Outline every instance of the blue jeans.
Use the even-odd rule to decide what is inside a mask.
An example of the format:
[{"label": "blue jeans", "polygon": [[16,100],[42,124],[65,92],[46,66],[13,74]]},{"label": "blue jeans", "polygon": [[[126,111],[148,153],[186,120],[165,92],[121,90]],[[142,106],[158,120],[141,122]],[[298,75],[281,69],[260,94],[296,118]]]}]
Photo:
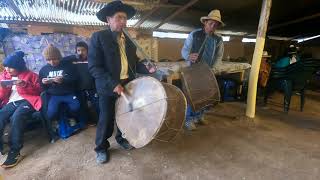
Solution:
[{"label": "blue jeans", "polygon": [[195,122],[202,118],[204,113],[204,110],[199,110],[201,111],[195,112],[193,111],[191,105],[188,104],[187,109],[186,116],[186,120],[185,122],[186,124],[191,122]]},{"label": "blue jeans", "polygon": [[99,114],[100,110],[99,112],[99,98],[97,93],[96,90],[84,90],[79,92],[84,99],[80,101],[83,102],[81,101],[88,103],[86,102],[90,102],[91,104],[94,108],[97,114]]},{"label": "blue jeans", "polygon": [[72,94],[67,94],[69,95],[54,96],[50,96],[48,103],[47,112],[47,123],[49,134],[51,137],[51,138],[55,136],[54,132],[53,131],[52,126],[51,124],[54,119],[59,117],[60,110],[60,106],[63,104],[67,105],[67,106],[69,109],[68,113],[69,112],[76,116],[80,109],[80,103],[76,95]]},{"label": "blue jeans", "polygon": [[29,102],[25,100],[22,100],[18,101],[9,103],[3,107],[0,111],[0,149],[2,152],[3,148],[3,142],[2,138],[4,131],[4,129],[7,123],[11,123],[11,132],[9,138],[9,146],[11,151],[19,152],[23,146],[23,135],[26,122],[30,117],[31,119],[32,113],[36,111],[35,110]]}]

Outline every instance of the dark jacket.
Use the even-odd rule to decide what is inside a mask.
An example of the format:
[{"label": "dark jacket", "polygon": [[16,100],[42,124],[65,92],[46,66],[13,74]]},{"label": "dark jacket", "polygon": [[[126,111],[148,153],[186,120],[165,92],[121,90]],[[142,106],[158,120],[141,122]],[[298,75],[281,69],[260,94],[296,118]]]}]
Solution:
[{"label": "dark jacket", "polygon": [[[39,75],[40,84],[43,90],[47,91],[49,95],[64,95],[71,94],[75,92],[75,85],[77,78],[77,74],[71,62],[65,61],[60,61],[60,64],[56,67],[54,67],[49,64],[48,64],[41,68]],[[42,79],[45,78],[51,78],[56,77],[58,76],[63,76],[63,82],[60,84],[56,83],[48,84],[47,85],[42,83]]]},{"label": "dark jacket", "polygon": [[[90,45],[89,47],[88,62],[89,71],[95,79],[96,88],[98,93],[104,95],[116,95],[113,92],[114,89],[120,82],[121,63],[119,47],[117,41],[117,33],[113,32],[109,29],[96,32],[92,35]],[[148,72],[146,68],[143,64],[138,62],[139,59],[136,54],[136,48],[126,35],[126,53],[128,61],[128,70],[129,80],[133,80],[135,78],[135,74],[137,73],[147,74]]]},{"label": "dark jacket", "polygon": [[89,72],[88,67],[88,62],[86,61],[81,61],[76,55],[72,55],[70,56],[64,57],[63,60],[67,61],[71,61],[77,73],[78,81],[77,79],[76,86],[76,90],[82,90],[80,91],[87,90],[94,90],[95,88],[94,78],[93,78]]}]

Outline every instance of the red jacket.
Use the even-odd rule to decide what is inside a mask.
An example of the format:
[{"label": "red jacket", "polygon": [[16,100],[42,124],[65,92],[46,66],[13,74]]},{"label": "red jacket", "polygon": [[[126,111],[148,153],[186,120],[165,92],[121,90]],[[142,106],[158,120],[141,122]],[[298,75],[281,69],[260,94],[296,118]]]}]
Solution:
[{"label": "red jacket", "polygon": [[[27,70],[27,71],[22,72],[18,75],[18,79],[22,80],[26,82],[26,85],[23,87],[17,86],[17,91],[21,97],[25,99],[33,106],[35,110],[39,111],[41,107],[42,104],[40,96],[41,90],[39,80],[39,78],[37,74],[32,72],[32,71]],[[6,105],[9,100],[11,93],[11,88],[4,88],[0,86],[0,107]],[[10,80],[11,78],[10,74],[5,70],[4,70],[2,74],[0,76],[0,80]]]}]

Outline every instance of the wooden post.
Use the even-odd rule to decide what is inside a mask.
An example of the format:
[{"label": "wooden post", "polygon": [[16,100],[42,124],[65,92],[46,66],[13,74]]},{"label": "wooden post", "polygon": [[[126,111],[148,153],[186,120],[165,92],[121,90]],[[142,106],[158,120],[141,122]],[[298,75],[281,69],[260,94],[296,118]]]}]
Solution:
[{"label": "wooden post", "polygon": [[265,42],[265,38],[267,29],[271,6],[272,2],[272,0],[263,0],[260,17],[257,35],[256,40],[255,48],[253,56],[252,65],[249,80],[249,86],[247,98],[247,101],[246,116],[253,118],[255,117],[256,99],[257,90],[257,86],[259,71],[261,60]]}]

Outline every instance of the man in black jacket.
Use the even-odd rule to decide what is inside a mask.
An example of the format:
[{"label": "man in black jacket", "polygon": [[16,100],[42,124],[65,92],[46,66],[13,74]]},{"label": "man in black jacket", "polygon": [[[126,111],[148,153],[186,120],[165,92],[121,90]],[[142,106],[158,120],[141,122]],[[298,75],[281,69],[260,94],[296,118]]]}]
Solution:
[{"label": "man in black jacket", "polygon": [[[97,120],[96,116],[89,116],[92,115],[92,109],[94,114],[99,114],[99,100],[97,92],[96,92],[94,80],[90,73],[89,74],[88,65],[88,46],[86,42],[82,41],[81,41],[76,44],[76,55],[73,55],[62,58],[64,59],[62,60],[71,61],[77,73],[78,80],[76,84],[76,88],[77,94],[80,100],[80,116],[86,120],[89,126],[94,125],[96,125],[97,121]],[[89,108],[88,103],[92,104]]]},{"label": "man in black jacket", "polygon": [[[155,72],[155,67],[148,68],[138,61],[139,60],[136,54],[136,48],[129,38],[122,31],[126,26],[127,20],[133,17],[136,11],[133,7],[122,3],[121,1],[114,1],[109,3],[97,13],[98,19],[109,24],[108,29],[94,33],[91,38],[91,42],[89,48],[89,70],[91,74],[95,79],[96,87],[99,97],[99,105],[100,109],[99,120],[97,125],[96,140],[96,145],[95,150],[97,154],[96,158],[98,165],[107,162],[109,158],[108,151],[110,145],[107,139],[112,136],[114,125],[115,103],[116,99],[124,90],[123,86],[127,83],[135,78],[136,72],[143,73],[151,73]],[[118,128],[116,140],[124,149],[133,149],[126,139],[122,138],[121,133]]]}]

